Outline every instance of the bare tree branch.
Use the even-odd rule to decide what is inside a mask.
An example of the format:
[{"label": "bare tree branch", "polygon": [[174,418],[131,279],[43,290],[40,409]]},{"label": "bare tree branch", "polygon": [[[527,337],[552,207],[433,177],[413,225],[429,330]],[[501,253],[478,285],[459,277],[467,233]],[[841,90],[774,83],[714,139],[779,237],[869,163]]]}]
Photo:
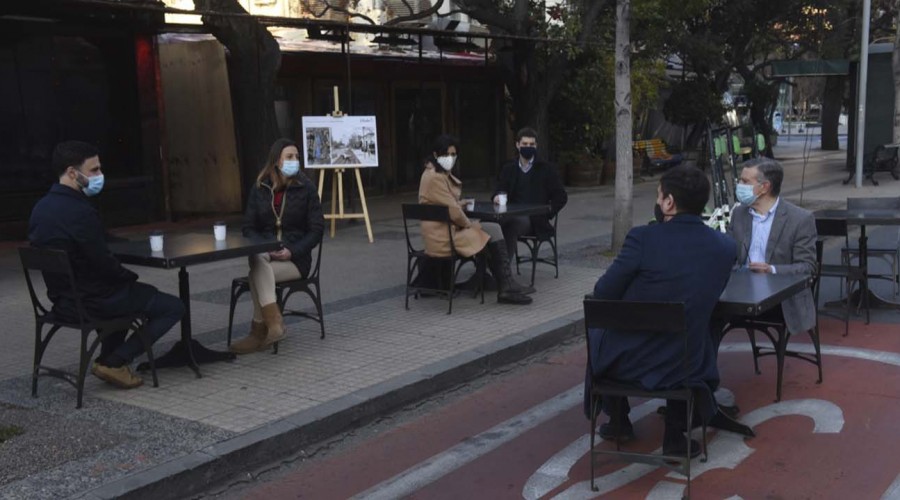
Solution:
[{"label": "bare tree branch", "polygon": [[407,15],[413,15],[415,14],[415,10],[412,6],[408,1],[409,0],[401,0],[401,1],[407,9],[409,14]]},{"label": "bare tree branch", "polygon": [[436,14],[437,17],[442,18],[449,17],[455,14],[461,14],[459,13],[465,14],[465,11],[464,11],[460,9],[455,9],[443,14],[439,13]]},{"label": "bare tree branch", "polygon": [[362,19],[373,25],[377,25],[378,23],[366,15],[355,12],[343,7],[332,4],[326,0],[320,0],[325,6],[320,13],[316,13],[313,7],[310,3],[310,0],[301,0],[301,6],[311,13],[316,18],[321,18],[330,10],[345,14],[350,18],[355,18]]}]

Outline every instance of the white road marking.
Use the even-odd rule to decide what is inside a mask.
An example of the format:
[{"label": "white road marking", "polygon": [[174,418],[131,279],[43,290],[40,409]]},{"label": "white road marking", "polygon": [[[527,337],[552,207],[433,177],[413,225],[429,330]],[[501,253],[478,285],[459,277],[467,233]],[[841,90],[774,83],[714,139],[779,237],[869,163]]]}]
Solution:
[{"label": "white road marking", "polygon": [[[580,384],[486,431],[442,452],[359,494],[353,498],[378,499],[392,499],[408,495],[510,441],[529,430],[580,404],[583,397],[583,390]],[[841,409],[826,401],[816,400],[785,401],[762,408],[745,415],[742,421],[751,426],[780,415],[797,414],[809,416],[815,423],[814,432],[839,432],[844,423]],[[539,498],[568,480],[568,472],[577,460],[587,452],[589,436],[585,435],[555,455],[528,479],[522,495],[527,499]],[[588,481],[577,483],[556,497],[561,499],[580,498],[593,498],[656,470],[652,465],[632,464],[606,476],[600,492],[591,492]],[[736,450],[727,444],[731,439],[744,446],[742,437],[721,431],[710,445],[710,457],[716,461],[703,464],[698,461],[694,476],[716,467],[734,468],[743,459],[741,450]],[[867,349],[821,345],[822,355],[840,356],[900,366],[900,354]],[[660,403],[651,401],[632,409],[633,422],[653,412]],[[720,352],[751,352],[750,343],[726,343],[721,345]],[[881,498],[900,500],[900,475]],[[791,349],[812,354],[812,344],[793,344]],[[579,446],[583,452],[577,454]]]},{"label": "white road marking", "polygon": [[646,500],[666,500],[679,499],[683,497],[686,485],[681,483],[675,483],[667,481],[659,481],[653,488],[646,497]]},{"label": "white road marking", "polygon": [[454,446],[379,484],[353,497],[361,499],[381,499],[390,500],[407,496],[414,492],[519,436],[523,433],[573,408],[583,400],[583,386],[580,384],[459,444]]},{"label": "white road marking", "polygon": [[[821,345],[821,351],[822,355],[829,355],[845,357],[878,362],[890,365],[900,366],[900,354],[896,353],[859,348],[845,347],[838,347]],[[750,343],[724,343],[720,346],[719,353],[728,352],[751,352],[752,348]],[[812,344],[800,343],[795,343],[790,346],[791,350],[811,354],[815,353]]]},{"label": "white road marking", "polygon": [[[528,500],[537,500],[564,483],[569,479],[569,472],[576,462],[583,456],[590,446],[590,435],[586,434],[565,448],[550,459],[531,476],[523,489],[523,499]],[[661,399],[652,399],[631,409],[630,418],[636,421],[651,413],[655,412],[657,407],[665,403]]]},{"label": "white road marking", "polygon": [[881,500],[900,500],[900,476],[899,474],[881,497]]},{"label": "white road marking", "polygon": [[[786,415],[798,415],[810,417],[814,422],[813,433],[837,433],[843,428],[844,420],[842,410],[831,402],[813,399],[778,402],[755,410],[747,414],[741,421],[752,427],[770,419]],[[692,477],[695,478],[707,471],[721,468],[733,470],[756,450],[746,446],[743,436],[729,432],[719,431],[708,445],[710,461],[704,463],[697,460],[692,461]],[[589,480],[576,483],[558,495],[554,496],[554,500],[584,500],[596,498],[615,490],[657,469],[657,467],[641,464],[632,464],[605,475],[594,478],[599,491],[591,491]],[[655,486],[647,498],[680,498],[686,484],[680,484],[681,490],[676,494],[672,494],[677,483],[665,482],[667,485],[659,490]],[[673,471],[665,477],[672,479],[684,479],[683,475]],[[590,452],[586,443],[582,449],[581,456]],[[546,464],[542,468],[555,469],[559,467]],[[588,436],[584,436],[577,441],[584,440]],[[658,453],[662,450],[658,449],[653,452]]]}]

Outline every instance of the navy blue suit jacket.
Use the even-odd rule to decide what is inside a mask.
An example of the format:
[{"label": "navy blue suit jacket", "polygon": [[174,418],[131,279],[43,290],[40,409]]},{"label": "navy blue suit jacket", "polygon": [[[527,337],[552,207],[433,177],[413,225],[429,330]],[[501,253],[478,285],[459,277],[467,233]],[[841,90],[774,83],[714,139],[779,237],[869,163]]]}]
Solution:
[{"label": "navy blue suit jacket", "polygon": [[[714,343],[709,330],[711,314],[729,278],[736,254],[736,245],[732,239],[705,226],[699,217],[681,213],[666,223],[637,227],[630,231],[619,255],[595,285],[594,298],[609,300],[681,302],[685,304],[689,351],[689,386],[709,389],[708,405],[698,401],[705,418],[711,417],[714,408],[711,393],[717,386],[719,381]],[[683,345],[680,336],[650,333],[618,332],[614,330],[591,330],[590,335],[590,359],[586,383],[586,404],[589,399],[589,388],[592,377],[601,375],[621,381],[635,383],[649,390],[675,388],[683,383],[682,353]]]},{"label": "navy blue suit jacket", "polygon": [[[89,202],[87,197],[81,192],[56,182],[34,207],[29,221],[28,238],[34,247],[64,249],[68,254],[83,304],[89,310],[93,310],[107,298],[127,287],[137,280],[137,274],[123,267],[107,247],[104,229],[97,211]],[[45,275],[45,280],[54,311],[66,317],[72,317],[74,313],[74,297],[65,278],[58,275]]]}]

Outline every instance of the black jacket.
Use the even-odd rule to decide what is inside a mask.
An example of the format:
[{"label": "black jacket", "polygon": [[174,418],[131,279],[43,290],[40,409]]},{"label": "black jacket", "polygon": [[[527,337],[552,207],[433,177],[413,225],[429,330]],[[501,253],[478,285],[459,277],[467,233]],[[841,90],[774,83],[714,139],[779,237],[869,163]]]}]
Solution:
[{"label": "black jacket", "polygon": [[[292,255],[291,260],[301,272],[303,276],[308,276],[311,268],[311,251],[322,239],[324,228],[324,220],[320,202],[315,186],[309,178],[301,174],[286,187],[283,199],[282,234],[281,240],[286,248],[290,250]],[[265,180],[261,185],[253,184],[250,189],[243,225],[243,234],[248,237],[273,238],[277,236],[276,219],[273,205],[274,193],[271,184]]]},{"label": "black jacket", "polygon": [[499,172],[495,194],[502,191],[507,193],[509,203],[535,203],[550,204],[550,216],[531,216],[531,222],[537,236],[549,236],[552,232],[552,227],[549,222],[566,204],[568,200],[567,194],[554,165],[550,163],[536,158],[528,175],[522,173],[517,158],[505,163]]},{"label": "black jacket", "polygon": [[[63,249],[68,253],[78,289],[85,307],[90,310],[97,300],[106,298],[127,287],[137,280],[137,274],[123,267],[107,246],[104,229],[97,211],[83,193],[57,182],[50,190],[34,207],[29,221],[28,238],[34,247]],[[54,304],[54,309],[68,315],[74,311],[74,296],[65,276],[45,275],[48,292],[48,296]]]}]

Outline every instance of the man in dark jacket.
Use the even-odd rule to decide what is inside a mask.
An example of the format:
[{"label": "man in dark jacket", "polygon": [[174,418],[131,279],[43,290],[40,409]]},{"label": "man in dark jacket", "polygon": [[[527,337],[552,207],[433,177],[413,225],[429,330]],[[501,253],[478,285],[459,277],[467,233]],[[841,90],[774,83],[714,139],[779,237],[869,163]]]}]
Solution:
[{"label": "man in dark jacket", "polygon": [[518,132],[516,145],[519,157],[504,164],[501,168],[493,199],[494,203],[499,203],[499,193],[506,193],[508,203],[550,204],[550,215],[512,217],[504,218],[501,225],[509,256],[515,255],[518,237],[525,235],[535,235],[541,237],[550,237],[555,229],[549,222],[567,203],[567,194],[554,165],[536,158],[537,148],[537,134],[534,129],[525,127]]},{"label": "man in dark jacket", "polygon": [[[104,178],[96,148],[84,142],[67,141],[56,145],[51,162],[60,179],[33,208],[29,224],[28,236],[32,246],[65,250],[69,257],[78,289],[71,290],[65,277],[47,274],[45,279],[54,314],[64,318],[77,318],[74,297],[78,295],[88,313],[99,318],[109,318],[142,312],[147,319],[143,330],[152,343],[163,336],[184,315],[184,306],[179,298],[160,292],[154,287],[137,281],[138,276],[121,265],[108,249],[105,239],[105,232],[96,209],[88,202],[88,197],[97,195],[102,190]],[[142,385],[142,379],[133,373],[128,364],[145,350],[139,337],[132,335],[126,340],[127,330],[110,334],[102,343],[101,352],[90,371],[100,379],[122,388],[132,388]]]},{"label": "man in dark jacket", "polygon": [[[717,409],[712,394],[719,382],[714,341],[710,333],[710,321],[713,310],[729,278],[737,247],[732,239],[706,226],[699,217],[709,197],[710,185],[706,175],[696,167],[680,166],[666,171],[659,183],[656,211],[658,224],[636,227],[630,231],[619,255],[595,285],[594,298],[609,300],[683,302],[685,306],[690,372],[686,383],[700,391],[696,406],[699,417],[708,422]],[[588,409],[591,381],[599,376],[636,384],[648,390],[662,390],[678,387],[684,384],[682,361],[684,345],[681,336],[656,334],[624,333],[613,330],[591,330],[585,398]],[[686,409],[683,401],[669,401],[663,447],[665,454],[682,454],[686,451],[684,438]],[[603,438],[625,440],[633,437],[632,425],[628,418],[628,400],[604,398],[600,407],[616,421],[619,427],[603,424],[599,432]],[[617,402],[622,410],[620,414],[612,414]]]}]

